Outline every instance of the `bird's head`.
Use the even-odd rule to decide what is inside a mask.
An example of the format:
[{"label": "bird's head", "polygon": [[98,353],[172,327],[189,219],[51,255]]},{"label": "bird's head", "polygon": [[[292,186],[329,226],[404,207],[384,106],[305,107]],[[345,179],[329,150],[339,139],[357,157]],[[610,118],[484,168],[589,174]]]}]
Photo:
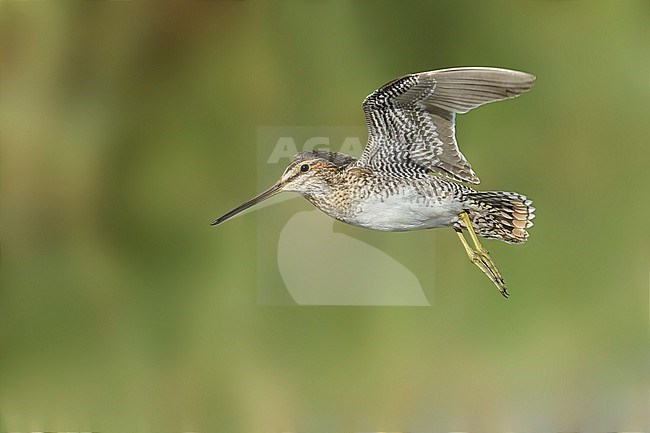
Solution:
[{"label": "bird's head", "polygon": [[283,191],[296,192],[304,196],[309,196],[327,193],[330,189],[336,173],[343,168],[355,161],[355,158],[342,154],[332,152],[312,150],[298,153],[284,171],[279,181],[262,193],[212,222],[211,226],[216,225],[257,204]]},{"label": "bird's head", "polygon": [[281,191],[296,192],[302,195],[322,194],[326,193],[330,190],[332,181],[335,174],[340,168],[335,160],[337,154],[329,152],[319,151],[305,151],[297,154],[285,170],[278,183],[280,186]]}]

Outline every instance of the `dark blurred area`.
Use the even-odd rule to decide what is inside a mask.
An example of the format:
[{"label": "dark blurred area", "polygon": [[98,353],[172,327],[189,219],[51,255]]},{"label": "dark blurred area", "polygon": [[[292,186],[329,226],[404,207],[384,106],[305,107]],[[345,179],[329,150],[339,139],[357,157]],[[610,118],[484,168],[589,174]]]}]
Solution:
[{"label": "dark blurred area", "polygon": [[[648,178],[650,35],[648,2],[468,2],[219,1],[215,2],[1,2],[0,7],[0,107],[2,214],[0,431],[597,431],[648,431],[648,333],[650,276]],[[492,104],[458,118],[460,147],[483,181],[479,188],[520,191],[534,200],[538,215],[526,246],[486,243],[509,284],[513,296],[506,302],[468,261],[452,230],[435,232],[435,293],[427,293],[432,307],[265,307],[256,302],[256,218],[248,214],[212,229],[210,221],[256,193],[256,129],[262,125],[363,125],[362,99],[378,86],[402,74],[454,66],[493,66],[523,70],[538,76],[533,91],[514,101]],[[363,233],[380,244],[385,233]]]}]

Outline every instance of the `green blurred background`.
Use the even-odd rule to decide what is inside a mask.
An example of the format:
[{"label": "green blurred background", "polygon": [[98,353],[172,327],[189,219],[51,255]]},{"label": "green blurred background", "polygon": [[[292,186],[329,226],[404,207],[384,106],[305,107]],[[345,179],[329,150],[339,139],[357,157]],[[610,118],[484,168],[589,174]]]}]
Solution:
[{"label": "green blurred background", "polygon": [[[648,431],[649,207],[648,203],[649,121],[649,7],[647,1],[593,2],[418,2],[396,0],[377,2],[28,2],[1,2],[0,13],[2,173],[1,430],[200,431],[613,431]],[[405,73],[463,65],[501,66],[532,72],[538,77],[534,90],[515,101],[489,105],[459,119],[459,142],[482,180],[481,189],[519,190],[534,200],[538,216],[526,246],[486,243],[514,294],[504,301],[484,276],[470,264],[451,229],[435,233],[435,295],[428,293],[432,307],[267,307],[256,303],[256,217],[251,213],[212,230],[207,223],[256,192],[256,134],[258,125],[362,125],[361,101],[374,87]]]}]

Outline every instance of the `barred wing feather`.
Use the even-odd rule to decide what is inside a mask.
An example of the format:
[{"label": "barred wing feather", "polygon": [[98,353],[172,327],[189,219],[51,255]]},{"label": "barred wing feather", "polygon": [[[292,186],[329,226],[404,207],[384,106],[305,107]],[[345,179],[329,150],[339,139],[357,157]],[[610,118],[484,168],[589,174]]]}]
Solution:
[{"label": "barred wing feather", "polygon": [[535,79],[533,75],[522,72],[496,68],[469,67],[446,69],[412,74],[393,80],[372,93],[362,102],[369,134],[368,143],[357,165],[402,176],[412,176],[430,172],[459,181],[477,184],[479,180],[464,156],[459,150],[455,135],[455,113],[463,113],[484,104],[518,96],[531,88]]}]

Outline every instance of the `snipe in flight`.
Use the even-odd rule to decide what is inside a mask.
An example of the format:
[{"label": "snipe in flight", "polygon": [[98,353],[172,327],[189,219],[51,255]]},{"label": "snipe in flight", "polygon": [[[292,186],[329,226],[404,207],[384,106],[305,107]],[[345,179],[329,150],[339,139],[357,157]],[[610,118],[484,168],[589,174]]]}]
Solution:
[{"label": "snipe in flight", "polygon": [[[326,214],[340,221],[356,226],[385,231],[403,231],[452,226],[458,235],[470,260],[485,273],[506,298],[508,293],[504,280],[478,237],[494,239],[516,244],[526,241],[535,210],[525,196],[517,193],[496,191],[484,192],[477,191],[459,182],[478,184],[479,180],[457,145],[455,134],[455,116],[487,103],[515,97],[529,90],[536,78],[530,74],[511,70],[481,67],[468,67],[437,70],[408,75],[391,81],[369,95],[362,104],[369,133],[367,145],[359,159],[343,154],[324,151],[299,152],[288,166],[277,183],[256,197],[213,221],[211,225],[216,225],[252,206],[282,191],[297,192]],[[463,236],[463,230],[468,232],[473,248]]]}]

